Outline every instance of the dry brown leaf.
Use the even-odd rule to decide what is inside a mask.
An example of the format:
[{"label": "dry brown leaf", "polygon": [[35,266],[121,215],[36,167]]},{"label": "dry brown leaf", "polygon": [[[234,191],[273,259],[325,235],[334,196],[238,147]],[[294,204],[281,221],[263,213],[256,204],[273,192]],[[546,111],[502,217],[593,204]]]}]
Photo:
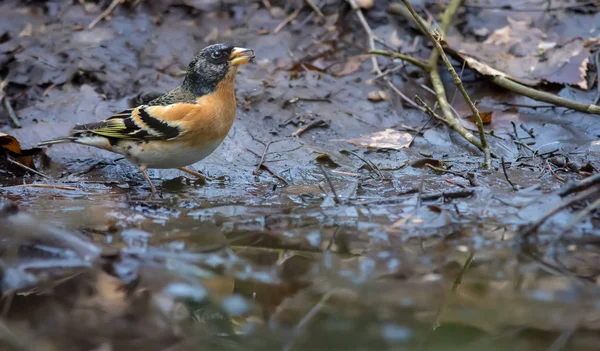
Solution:
[{"label": "dry brown leaf", "polygon": [[[493,112],[491,111],[480,111],[479,113],[482,120],[483,124],[489,124],[492,122],[492,118]],[[474,115],[471,115],[467,117],[471,122],[475,124],[476,122]]]},{"label": "dry brown leaf", "polygon": [[402,132],[392,129],[386,129],[386,130],[351,139],[338,139],[333,141],[345,141],[360,147],[384,149],[393,149],[398,150],[409,146],[413,138],[411,134],[406,132]]},{"label": "dry brown leaf", "polygon": [[337,77],[341,77],[346,76],[355,72],[361,67],[362,63],[369,59],[370,55],[359,55],[350,57],[343,63],[333,65],[330,70],[333,75]]},{"label": "dry brown leaf", "polygon": [[374,5],[374,0],[356,0],[357,5],[361,8],[364,9],[369,9],[373,7]]},{"label": "dry brown leaf", "polygon": [[22,150],[18,140],[12,136],[2,132],[0,132],[0,157],[4,157],[9,156],[15,159],[22,164],[26,166],[34,169],[35,167],[32,156],[40,152],[42,150],[38,148]]}]

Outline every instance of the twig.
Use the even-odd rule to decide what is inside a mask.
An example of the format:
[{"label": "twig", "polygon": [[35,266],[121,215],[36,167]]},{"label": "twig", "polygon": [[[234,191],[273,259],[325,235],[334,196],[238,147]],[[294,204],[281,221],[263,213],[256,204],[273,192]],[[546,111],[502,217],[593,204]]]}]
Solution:
[{"label": "twig", "polygon": [[430,117],[419,129],[415,131],[415,133],[412,138],[409,144],[408,143],[409,148],[413,143],[416,138],[420,135],[434,117],[435,116],[430,115]]},{"label": "twig", "polygon": [[20,128],[22,127],[14,110],[11,104],[10,99],[6,94],[3,98],[3,102],[6,110],[15,128]]},{"label": "twig", "polygon": [[346,152],[356,157],[365,163],[366,166],[377,175],[381,179],[385,178],[384,177],[382,173],[377,166],[372,162],[371,161],[364,158],[355,153],[356,152],[346,150],[345,152]]},{"label": "twig", "polygon": [[463,190],[454,191],[446,192],[442,192],[426,194],[423,194],[420,196],[421,200],[425,201],[434,200],[439,198],[452,199],[461,198],[465,198],[470,196],[474,194],[475,190],[473,189],[467,189]]},{"label": "twig", "polygon": [[403,54],[395,52],[383,50],[369,50],[368,53],[370,54],[384,56],[389,57],[395,59],[400,59],[407,62],[411,63],[426,70],[428,66],[427,67],[427,63],[421,60],[408,55]]},{"label": "twig", "polygon": [[593,188],[582,192],[557,206],[556,206],[549,211],[543,216],[539,219],[535,221],[527,227],[521,232],[520,236],[524,239],[531,235],[534,232],[547,220],[555,214],[577,202],[584,200],[600,191],[599,189],[594,189]]},{"label": "twig", "polygon": [[514,191],[518,191],[518,189],[512,182],[509,178],[507,173],[505,164],[504,159],[504,157],[501,157],[501,162],[502,168],[505,178],[507,181],[511,186]]},{"label": "twig", "polygon": [[28,171],[48,179],[52,179],[50,177],[25,165],[13,159],[9,156],[7,156],[6,159],[8,161],[14,165],[15,165]]},{"label": "twig", "polygon": [[314,4],[312,0],[305,0],[306,3],[317,15],[319,17],[322,19],[326,18],[325,17],[321,10],[320,11],[319,7]]},{"label": "twig", "polygon": [[[321,297],[317,304],[302,318],[296,327],[295,334],[296,334],[312,319],[316,316],[325,305],[328,300],[335,294],[342,292],[346,292],[348,290],[341,288],[337,288],[332,290],[331,290]],[[292,339],[284,346],[283,351],[290,351],[292,348],[295,339]]]},{"label": "twig", "polygon": [[323,166],[319,164],[319,167],[326,180],[326,181],[330,188],[334,196],[334,200],[336,204],[341,204],[342,202],[338,195],[334,186],[329,176]]},{"label": "twig", "polygon": [[[443,97],[438,97],[438,101],[446,101],[439,106],[443,109],[447,107],[450,114],[450,119],[443,117],[435,113],[420,97],[416,96],[415,98],[419,104],[421,104],[431,116],[447,124],[469,142],[481,150],[482,148],[480,141],[470,132],[465,128],[460,123],[457,119],[453,117],[452,113],[448,107],[447,99],[445,100],[445,92]],[[441,83],[441,79],[438,74],[432,73],[432,79],[435,75],[439,80],[440,85]]]},{"label": "twig", "polygon": [[475,252],[471,251],[461,270],[457,276],[453,284],[452,290],[451,291],[455,293],[456,292],[457,292],[462,282],[464,276],[470,267],[474,259]]},{"label": "twig", "polygon": [[[463,85],[461,80],[444,52],[444,50],[440,43],[442,39],[442,34],[438,32],[431,33],[407,0],[402,0],[417,22],[422,31],[427,35],[434,45],[439,55],[442,59],[453,78],[454,82],[472,111],[473,116],[475,116],[476,122],[479,132],[480,141],[484,154],[484,164],[487,169],[491,168],[491,162],[490,149],[485,134],[481,117],[478,110],[470,98]],[[462,0],[454,0],[450,2],[448,9],[444,13],[444,19],[453,17]],[[438,59],[433,53],[429,62],[431,71],[435,71],[434,66]],[[444,20],[444,24],[449,23],[449,20]]]},{"label": "twig", "polygon": [[285,26],[296,18],[303,8],[303,6],[299,6],[294,12],[287,17],[274,29],[272,33],[275,34],[276,34],[285,27]]},{"label": "twig", "polygon": [[294,137],[299,137],[307,131],[313,128],[322,127],[328,127],[329,123],[323,120],[317,120],[298,128],[295,132],[290,135]]},{"label": "twig", "polygon": [[263,164],[262,163],[261,168],[265,170],[274,177],[282,182],[287,186],[288,185],[290,185],[288,181],[286,179],[279,175],[275,172],[269,167],[265,164]]},{"label": "twig", "polygon": [[77,190],[76,188],[68,186],[39,183],[34,183],[32,184],[22,184],[8,187],[6,188],[21,187],[27,187],[42,188],[46,188],[63,190],[67,190],[72,191]]},{"label": "twig", "polygon": [[269,146],[273,143],[270,140],[265,146],[261,158],[260,156],[260,160],[253,174],[256,175],[258,174],[264,162],[265,157],[268,151]]},{"label": "twig", "polygon": [[88,25],[88,29],[91,29],[98,23],[106,17],[110,15],[110,13],[124,0],[113,0],[106,10],[105,10],[99,15]]},{"label": "twig", "polygon": [[469,178],[465,175],[458,172],[456,172],[449,170],[437,167],[434,166],[428,163],[424,165],[426,166],[426,167],[438,172],[447,173],[460,177],[466,179],[468,179]]}]

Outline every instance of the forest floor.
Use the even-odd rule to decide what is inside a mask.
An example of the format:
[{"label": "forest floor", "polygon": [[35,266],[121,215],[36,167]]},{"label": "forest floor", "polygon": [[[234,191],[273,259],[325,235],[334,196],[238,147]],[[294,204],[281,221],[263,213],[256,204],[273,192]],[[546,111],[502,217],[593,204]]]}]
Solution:
[{"label": "forest floor", "polygon": [[[123,1],[107,11],[107,16],[90,25],[112,2],[10,0],[0,2],[0,147],[1,253],[0,345],[7,350],[474,350],[596,350],[600,339],[600,176],[600,116],[533,100],[498,86],[485,67],[493,67],[526,86],[581,103],[597,104],[600,92],[597,72],[600,54],[600,5],[595,1],[465,1],[453,17],[443,43],[468,92],[486,122],[483,127],[494,157],[486,170],[483,153],[441,121],[414,106],[415,95],[440,113],[427,71],[413,64],[377,56],[382,74],[374,73],[362,13],[379,49],[396,51],[427,62],[433,45],[399,9],[400,2],[375,1],[373,8],[353,10],[344,0],[300,1]],[[42,150],[34,148],[37,142],[65,135],[74,124],[98,121],[178,85],[189,61],[199,49],[216,41],[255,49],[255,61],[242,67],[236,81],[238,115],[226,140],[212,155],[194,166],[217,180],[201,183],[175,170],[151,170],[150,174],[162,197],[148,200],[149,188],[135,166],[114,154],[78,145],[58,145]],[[438,69],[459,124],[479,138],[472,113],[440,59]],[[439,26],[448,1],[411,1],[415,8],[434,28]],[[484,68],[463,64],[462,58],[471,56],[486,64]]]}]

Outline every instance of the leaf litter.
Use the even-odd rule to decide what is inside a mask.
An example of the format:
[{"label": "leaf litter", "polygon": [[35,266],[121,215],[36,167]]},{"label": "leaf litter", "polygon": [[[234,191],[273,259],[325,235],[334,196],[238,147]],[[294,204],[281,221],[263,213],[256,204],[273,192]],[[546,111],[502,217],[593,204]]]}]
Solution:
[{"label": "leaf litter", "polygon": [[[308,6],[272,0],[251,3],[195,1],[121,3],[91,29],[85,29],[109,4],[48,2],[37,3],[5,2],[0,5],[0,75],[8,78],[4,93],[10,98],[24,128],[11,129],[5,111],[0,110],[5,153],[15,152],[15,140],[26,150],[41,140],[65,133],[73,124],[100,120],[138,100],[176,85],[189,58],[209,40],[228,41],[257,50],[256,64],[245,66],[237,77],[238,117],[228,138],[215,154],[195,166],[213,177],[228,176],[228,180],[198,184],[171,170],[152,171],[152,177],[163,182],[163,199],[147,201],[143,181],[133,166],[106,152],[74,145],[46,149],[50,162],[34,164],[49,177],[0,171],[2,207],[0,227],[4,228],[0,261],[3,308],[1,343],[9,349],[127,350],[136,347],[152,350],[323,349],[469,349],[492,343],[497,350],[548,349],[566,339],[563,349],[591,350],[597,337],[597,210],[599,154],[595,145],[600,131],[596,116],[542,105],[524,97],[495,89],[465,68],[462,76],[472,97],[493,119],[485,128],[498,159],[493,170],[481,172],[479,152],[424,113],[407,107],[382,79],[387,79],[407,95],[430,99],[422,74],[379,58],[385,77],[375,79],[363,44],[367,40],[355,13],[336,0],[316,2],[325,19]],[[593,42],[598,12],[593,4],[551,12],[560,20],[552,22],[541,1],[491,3],[499,10],[463,7],[464,25],[456,23],[446,39],[451,46],[459,28],[461,41],[494,64],[498,53],[509,52],[517,71],[505,73],[541,86],[553,79],[565,86],[559,94],[578,100],[593,100],[595,82],[587,77],[587,92],[582,85],[582,60],[563,48],[570,43]],[[385,43],[424,60],[428,50],[413,29],[388,12],[388,3],[359,1],[368,22]],[[473,128],[469,109],[460,98],[452,99],[452,84],[446,84],[450,101],[466,127]],[[322,121],[328,128],[307,129],[301,137],[291,137],[301,125]],[[446,4],[423,2],[437,20]],[[77,189],[14,187],[23,184],[59,185]],[[542,11],[519,14],[504,5],[537,9]],[[537,45],[519,45],[519,34],[528,35]],[[372,91],[388,96],[377,103],[367,98]],[[535,64],[536,74],[526,74],[520,63]],[[505,27],[505,42],[481,44],[489,37],[500,39]],[[579,26],[562,27],[576,19],[593,25]],[[595,45],[583,45],[582,52],[596,53]],[[271,171],[256,172],[258,160]]]}]

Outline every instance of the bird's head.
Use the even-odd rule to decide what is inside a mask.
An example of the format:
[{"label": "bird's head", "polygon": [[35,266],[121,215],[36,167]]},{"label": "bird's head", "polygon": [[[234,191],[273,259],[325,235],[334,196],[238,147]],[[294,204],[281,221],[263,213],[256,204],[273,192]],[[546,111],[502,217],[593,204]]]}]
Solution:
[{"label": "bird's head", "polygon": [[199,96],[214,92],[220,82],[224,80],[233,82],[238,66],[248,63],[255,56],[253,50],[237,47],[227,44],[220,43],[208,46],[200,51],[189,65],[185,76],[184,86]]}]

